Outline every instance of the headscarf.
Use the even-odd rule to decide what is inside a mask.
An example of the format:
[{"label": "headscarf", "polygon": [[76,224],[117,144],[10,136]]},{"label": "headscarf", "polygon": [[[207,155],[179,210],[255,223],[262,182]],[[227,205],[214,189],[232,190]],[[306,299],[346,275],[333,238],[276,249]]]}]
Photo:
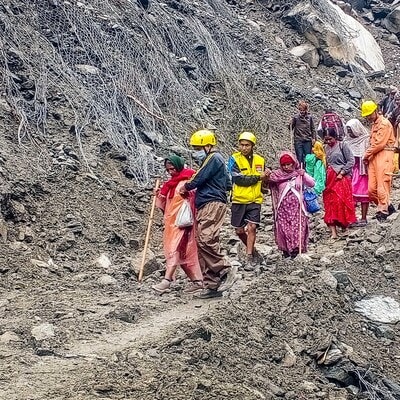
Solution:
[{"label": "headscarf", "polygon": [[164,166],[166,162],[170,162],[179,173],[184,167],[185,163],[185,162],[183,158],[176,155],[169,155],[164,161]]},{"label": "headscarf", "polygon": [[299,175],[298,171],[300,167],[299,163],[297,159],[294,154],[288,151],[285,151],[280,154],[279,161],[280,159],[280,165],[282,165],[281,159],[288,159],[288,157],[293,162],[294,166],[294,170],[290,172],[287,172],[282,169],[282,167],[276,170],[272,171],[270,176],[269,179],[270,182],[277,184],[290,180]]},{"label": "headscarf", "polygon": [[360,174],[365,176],[367,172],[365,166],[362,159],[366,151],[369,146],[369,142],[370,136],[368,131],[362,124],[358,119],[350,119],[346,124],[346,128],[350,128],[352,132],[352,135],[346,135],[344,139],[344,143],[348,145],[354,156],[360,158]]},{"label": "headscarf", "polygon": [[196,172],[192,169],[184,168],[185,162],[183,158],[176,155],[169,155],[164,161],[164,166],[168,161],[172,164],[178,173],[177,175],[171,176],[171,178],[163,184],[160,190],[160,194],[165,197],[174,198],[175,190],[179,182],[190,179]]},{"label": "headscarf", "polygon": [[323,145],[320,141],[316,141],[312,149],[312,151],[319,160],[321,160],[325,167],[326,167],[326,156]]}]

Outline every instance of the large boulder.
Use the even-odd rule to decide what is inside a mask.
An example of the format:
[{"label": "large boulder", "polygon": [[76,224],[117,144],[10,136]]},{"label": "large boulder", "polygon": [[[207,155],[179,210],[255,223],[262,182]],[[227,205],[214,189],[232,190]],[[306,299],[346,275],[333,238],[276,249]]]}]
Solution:
[{"label": "large boulder", "polygon": [[371,34],[356,20],[342,11],[339,7],[328,0],[315,0],[312,4],[307,1],[299,3],[285,14],[283,18],[308,39],[318,50],[324,64],[330,66],[335,65],[352,66],[359,70],[366,72],[375,71],[381,71],[385,69],[381,49]]},{"label": "large boulder", "polygon": [[385,28],[391,32],[396,34],[400,33],[400,4],[399,6],[395,8],[392,12],[390,12],[387,16],[382,22],[382,24]]}]

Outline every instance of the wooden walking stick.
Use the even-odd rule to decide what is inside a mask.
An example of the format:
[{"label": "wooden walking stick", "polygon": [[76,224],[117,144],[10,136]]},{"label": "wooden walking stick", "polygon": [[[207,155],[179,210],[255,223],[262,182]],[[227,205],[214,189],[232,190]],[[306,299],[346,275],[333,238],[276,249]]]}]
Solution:
[{"label": "wooden walking stick", "polygon": [[[303,254],[302,253],[302,221],[303,201],[303,176],[301,176],[300,179],[300,188],[299,193],[300,191],[299,208],[299,255]],[[300,167],[302,170],[302,163]]]},{"label": "wooden walking stick", "polygon": [[[154,194],[151,207],[148,224],[147,229],[144,246],[141,263],[139,271],[138,280],[139,284],[141,282],[143,278],[144,268],[150,236],[152,223],[153,223],[153,219],[156,201],[156,194]],[[158,179],[157,177],[154,190],[157,191],[159,187],[160,181],[159,177]]]}]

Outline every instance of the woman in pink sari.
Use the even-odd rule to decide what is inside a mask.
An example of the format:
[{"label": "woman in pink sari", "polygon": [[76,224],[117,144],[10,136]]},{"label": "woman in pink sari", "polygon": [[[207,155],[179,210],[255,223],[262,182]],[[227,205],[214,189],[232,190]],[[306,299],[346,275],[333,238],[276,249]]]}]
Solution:
[{"label": "woman in pink sari", "polygon": [[295,156],[291,153],[287,151],[282,153],[279,159],[280,169],[274,170],[269,176],[269,185],[271,192],[274,215],[274,228],[275,240],[278,247],[283,253],[284,257],[296,257],[299,252],[303,253],[307,251],[309,232],[309,220],[302,194],[303,185],[312,188],[315,184],[314,179],[303,170],[300,166]]},{"label": "woman in pink sari", "polygon": [[195,225],[185,228],[180,228],[175,225],[177,215],[184,201],[188,200],[194,216],[195,211],[194,202],[194,193],[189,191],[189,195],[185,200],[179,193],[180,188],[194,175],[195,171],[191,169],[184,168],[184,161],[180,156],[172,155],[164,160],[165,167],[171,178],[163,184],[157,195],[156,205],[164,212],[164,229],[163,238],[164,252],[166,259],[166,268],[165,275],[162,281],[151,288],[160,293],[164,293],[170,291],[171,282],[174,278],[176,269],[180,265],[192,283],[183,292],[193,294],[203,289],[203,278],[198,259],[197,248],[195,237]]},{"label": "woman in pink sari", "polygon": [[350,119],[346,124],[347,134],[343,142],[343,143],[347,144],[353,154],[355,161],[352,171],[352,189],[353,199],[355,203],[361,203],[361,219],[350,226],[357,226],[361,227],[367,225],[367,215],[369,206],[367,166],[363,161],[363,157],[369,145],[370,135],[368,131],[358,119]]}]

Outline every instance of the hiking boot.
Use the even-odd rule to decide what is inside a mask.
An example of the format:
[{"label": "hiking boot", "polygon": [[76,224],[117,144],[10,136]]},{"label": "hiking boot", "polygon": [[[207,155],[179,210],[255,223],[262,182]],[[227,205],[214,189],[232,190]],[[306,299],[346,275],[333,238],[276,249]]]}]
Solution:
[{"label": "hiking boot", "polygon": [[189,284],[183,291],[184,294],[195,294],[201,292],[204,288],[203,283],[204,282],[199,280],[195,280],[189,283]]},{"label": "hiking boot", "polygon": [[171,285],[171,281],[165,278],[158,284],[152,286],[152,289],[161,294],[166,293],[171,291],[170,287]]},{"label": "hiking boot", "polygon": [[238,275],[237,274],[238,270],[237,266],[231,266],[223,277],[221,277],[221,282],[220,286],[216,289],[218,292],[222,292],[227,290],[230,289],[237,280],[238,279]]},{"label": "hiking boot", "polygon": [[194,293],[194,297],[200,299],[204,299],[213,298],[222,297],[223,293],[222,292],[215,289],[204,288],[203,290],[195,294]]},{"label": "hiking boot", "polygon": [[394,206],[392,205],[394,204],[389,204],[388,209],[388,214],[391,215],[396,212],[396,210]]}]

